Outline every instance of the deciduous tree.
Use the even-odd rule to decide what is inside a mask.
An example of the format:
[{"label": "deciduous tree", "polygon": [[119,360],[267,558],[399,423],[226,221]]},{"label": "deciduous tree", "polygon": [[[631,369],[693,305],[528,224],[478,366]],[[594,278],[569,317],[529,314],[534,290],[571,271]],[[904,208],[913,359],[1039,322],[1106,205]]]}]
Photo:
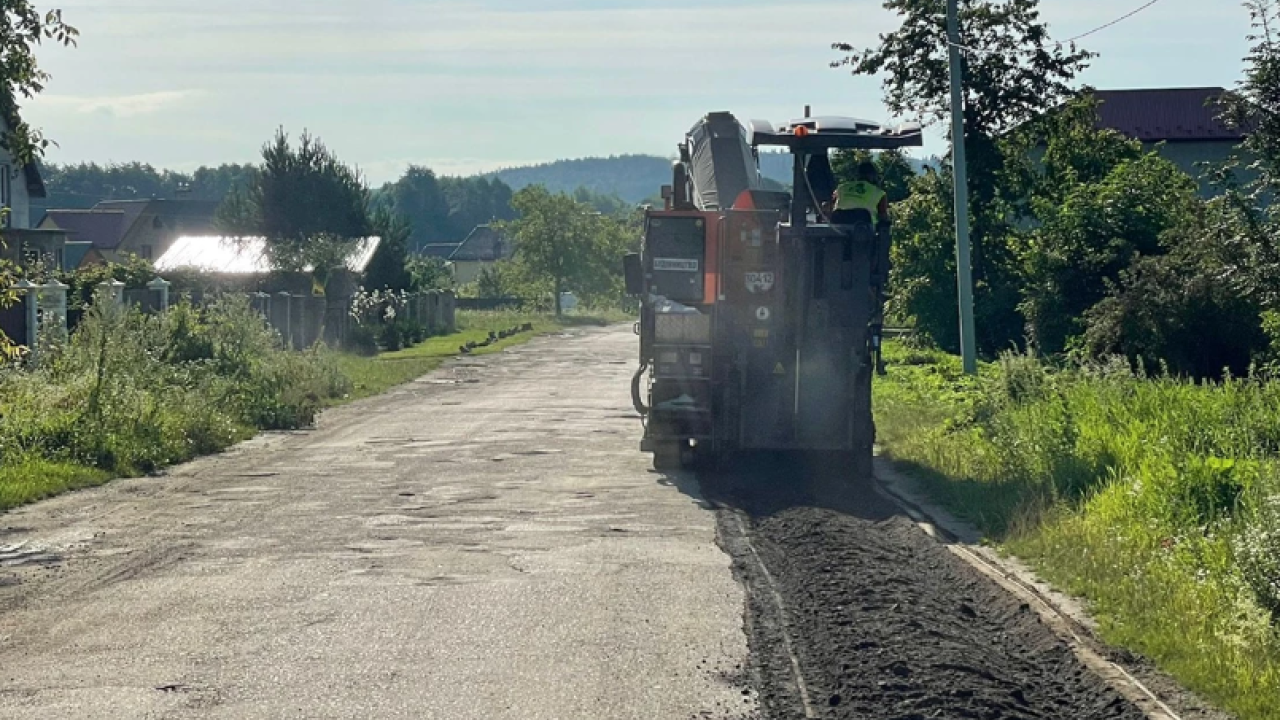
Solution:
[{"label": "deciduous tree", "polygon": [[33,128],[20,118],[20,101],[32,98],[43,90],[50,77],[37,63],[34,50],[47,39],[66,46],[74,45],[79,31],[65,22],[61,10],[40,11],[28,0],[0,0],[0,118],[6,123],[0,135],[0,146],[7,150],[18,165],[38,160],[50,143],[37,128]]},{"label": "deciduous tree", "polygon": [[[980,348],[989,353],[1021,341],[1023,326],[1018,310],[1017,255],[1009,244],[1010,203],[1015,201],[1024,188],[1003,186],[998,178],[1006,162],[996,141],[1005,133],[1043,114],[1070,96],[1075,77],[1087,67],[1092,54],[1077,47],[1055,43],[1040,17],[1038,0],[960,0],[960,18],[965,80],[964,103],[973,225],[973,265]],[[846,42],[833,45],[846,56],[832,64],[860,76],[883,76],[884,100],[891,113],[936,124],[950,115],[950,84],[945,3],[940,0],[885,0],[884,7],[902,18],[899,29],[880,36],[878,46],[862,49]],[[942,280],[941,263],[955,264],[942,254],[929,252],[930,267],[902,267],[899,272]],[[927,241],[953,247],[954,235],[944,222],[929,221],[929,226],[941,232]],[[940,174],[947,184],[929,183],[928,188],[950,194],[950,172]],[[933,210],[950,207],[951,201],[941,197],[922,204]],[[947,312],[930,310],[928,314],[942,316]],[[907,304],[918,305],[920,295]]]},{"label": "deciduous tree", "polygon": [[525,294],[541,297],[551,294],[557,315],[561,313],[560,298],[563,292],[571,290],[588,302],[598,302],[619,294],[622,255],[633,244],[631,227],[628,223],[604,216],[566,194],[553,194],[540,186],[531,186],[515,194],[512,204],[521,217],[503,227],[515,242],[515,256],[510,267],[514,281],[525,289]]}]

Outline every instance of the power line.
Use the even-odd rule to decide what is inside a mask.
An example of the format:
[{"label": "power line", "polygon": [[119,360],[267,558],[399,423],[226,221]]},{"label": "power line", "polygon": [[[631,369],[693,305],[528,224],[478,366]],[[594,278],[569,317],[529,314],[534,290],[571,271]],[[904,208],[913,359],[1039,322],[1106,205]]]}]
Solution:
[{"label": "power line", "polygon": [[[1150,0],[1141,6],[1111,21],[1080,34],[1062,41],[1056,41],[1052,44],[1059,48],[1115,26],[1139,14],[1160,2],[1160,0]],[[948,46],[953,46],[963,51],[986,55],[1003,54],[1001,50],[991,50],[971,47],[948,41]]]},{"label": "power line", "polygon": [[1086,32],[1058,43],[1060,45],[1074,42],[1116,25],[1135,16],[1158,3],[1161,0],[1150,0],[1150,1],[1130,12],[1110,22]]}]

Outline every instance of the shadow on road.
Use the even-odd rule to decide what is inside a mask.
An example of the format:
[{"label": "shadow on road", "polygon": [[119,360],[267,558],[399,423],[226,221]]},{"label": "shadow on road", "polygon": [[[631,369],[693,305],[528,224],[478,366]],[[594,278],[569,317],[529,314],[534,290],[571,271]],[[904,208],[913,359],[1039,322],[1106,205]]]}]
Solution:
[{"label": "shadow on road", "polygon": [[737,509],[755,518],[773,516],[798,507],[822,509],[865,520],[880,521],[905,515],[900,509],[877,492],[871,477],[859,477],[839,453],[756,453],[737,456],[717,469],[694,472],[657,473],[660,484],[673,487],[692,498],[706,509],[725,508]]}]

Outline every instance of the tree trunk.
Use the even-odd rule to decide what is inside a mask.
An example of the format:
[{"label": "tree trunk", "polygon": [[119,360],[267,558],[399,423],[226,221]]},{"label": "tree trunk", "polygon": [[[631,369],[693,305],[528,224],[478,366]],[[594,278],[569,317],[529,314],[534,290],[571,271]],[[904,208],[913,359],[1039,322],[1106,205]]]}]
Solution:
[{"label": "tree trunk", "polygon": [[555,314],[558,319],[562,316],[561,298],[562,286],[562,280],[560,277],[556,277],[554,283],[554,288],[553,292],[554,296],[554,302]]}]

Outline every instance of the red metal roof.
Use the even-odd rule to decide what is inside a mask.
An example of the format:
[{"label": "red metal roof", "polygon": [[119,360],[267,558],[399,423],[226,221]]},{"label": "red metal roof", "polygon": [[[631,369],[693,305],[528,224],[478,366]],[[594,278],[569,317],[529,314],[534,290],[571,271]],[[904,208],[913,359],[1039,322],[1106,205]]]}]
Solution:
[{"label": "red metal roof", "polygon": [[1094,93],[1099,102],[1100,125],[1132,138],[1148,142],[1175,141],[1241,140],[1245,137],[1239,130],[1230,127],[1217,118],[1223,112],[1217,101],[1226,91],[1219,87],[1196,88],[1142,89],[1134,90],[1098,90]]}]

